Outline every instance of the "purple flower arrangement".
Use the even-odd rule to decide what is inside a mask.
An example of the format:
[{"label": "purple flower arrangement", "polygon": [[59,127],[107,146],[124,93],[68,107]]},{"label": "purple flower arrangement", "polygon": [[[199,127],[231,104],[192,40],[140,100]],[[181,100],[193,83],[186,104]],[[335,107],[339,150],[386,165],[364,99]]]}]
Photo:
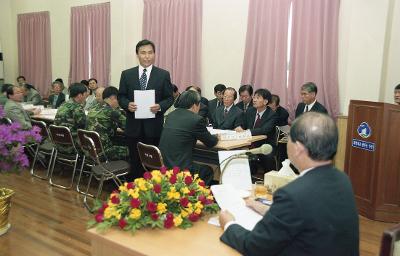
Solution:
[{"label": "purple flower arrangement", "polygon": [[[20,123],[12,123],[11,125],[5,124],[0,124],[0,172],[7,171],[16,171],[29,166],[29,161],[27,156],[24,151],[24,145],[31,143],[41,142],[40,128],[35,126],[30,130],[22,130]],[[0,105],[0,119],[4,117],[5,115],[3,108]]]}]

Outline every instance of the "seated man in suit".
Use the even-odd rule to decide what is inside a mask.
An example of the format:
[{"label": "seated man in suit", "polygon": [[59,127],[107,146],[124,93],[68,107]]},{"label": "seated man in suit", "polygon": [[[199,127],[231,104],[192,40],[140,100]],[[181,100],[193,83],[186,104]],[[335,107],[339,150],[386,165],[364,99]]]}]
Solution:
[{"label": "seated man in suit", "polygon": [[50,95],[48,101],[49,99],[49,104],[52,108],[57,109],[61,104],[65,102],[65,96],[63,92],[62,91],[63,85],[62,83],[58,81],[54,81],[52,84],[52,88],[53,94]]},{"label": "seated man in suit", "polygon": [[271,100],[268,105],[268,107],[274,111],[277,115],[277,126],[283,126],[288,125],[288,120],[289,114],[287,110],[279,105],[280,101],[280,99],[278,95],[272,94],[271,99]]},{"label": "seated man in suit", "polygon": [[[338,135],[338,130],[335,123],[328,115],[312,112],[303,115],[294,121],[290,131],[289,141],[287,145],[289,158],[294,165],[300,170],[300,177],[275,192],[273,198],[273,203],[251,232],[234,222],[234,218],[228,211],[222,211],[219,218],[221,227],[225,230],[220,240],[245,255],[322,255],[326,256],[335,255],[359,255],[359,221],[352,188],[350,181],[346,174],[333,166],[332,160],[337,151]],[[248,201],[248,205],[256,210],[260,210],[254,201]]]},{"label": "seated man in suit", "polygon": [[253,89],[252,85],[242,85],[239,89],[239,94],[241,101],[235,105],[238,106],[245,114],[247,110],[248,109],[253,107],[252,95],[253,97]]},{"label": "seated man in suit", "polygon": [[42,104],[42,98],[38,91],[31,85],[26,83],[24,83],[22,88],[23,90],[24,98],[24,102],[28,104],[38,105]]},{"label": "seated man in suit", "polygon": [[296,119],[298,117],[305,112],[311,111],[328,114],[328,113],[325,107],[316,100],[317,91],[317,87],[314,82],[309,82],[302,85],[301,90],[301,97],[303,102],[299,103],[296,109],[295,115]]},{"label": "seated man in suit", "polygon": [[243,112],[241,109],[234,105],[234,101],[235,101],[237,97],[237,93],[235,89],[231,87],[225,89],[223,96],[223,105],[218,107],[215,112],[215,121],[212,126],[217,129],[228,130],[232,130],[238,127],[243,125]]},{"label": "seated man in suit", "polygon": [[400,84],[399,84],[395,87],[394,92],[394,100],[396,104],[400,105]]},{"label": "seated man in suit", "polygon": [[[209,113],[208,106],[208,99],[207,101],[207,105],[205,104],[203,100],[201,100],[200,103],[200,109],[198,113],[201,116],[205,118],[209,117],[208,116],[208,111]],[[191,90],[197,91],[199,94],[200,96],[201,94],[201,89],[197,86],[188,86],[186,89],[186,91]],[[203,97],[200,98],[203,99]]]},{"label": "seated man in suit", "polygon": [[217,84],[214,88],[214,94],[216,98],[213,99],[208,102],[209,114],[208,118],[210,123],[213,124],[215,123],[215,114],[216,108],[222,105],[223,105],[223,95],[224,91],[226,88],[226,86],[222,84]]},{"label": "seated man in suit", "polygon": [[190,90],[182,93],[176,104],[176,109],[167,116],[161,136],[159,147],[162,154],[165,165],[170,168],[177,166],[181,168],[181,169],[188,168],[192,174],[194,173],[198,173],[200,178],[204,180],[207,185],[209,185],[213,177],[213,173],[210,167],[193,163],[193,150],[198,140],[202,141],[207,147],[212,147],[216,145],[218,141],[218,137],[210,134],[206,127],[206,120],[197,114],[200,108],[200,95],[195,91]]}]

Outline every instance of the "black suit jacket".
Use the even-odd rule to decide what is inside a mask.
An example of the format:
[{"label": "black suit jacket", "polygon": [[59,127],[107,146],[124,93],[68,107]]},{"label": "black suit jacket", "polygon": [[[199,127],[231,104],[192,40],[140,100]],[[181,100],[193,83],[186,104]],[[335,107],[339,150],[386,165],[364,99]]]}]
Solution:
[{"label": "black suit jacket", "polygon": [[181,168],[191,168],[193,160],[193,149],[195,146],[197,140],[201,141],[208,147],[212,147],[216,145],[218,141],[217,137],[210,134],[206,127],[206,119],[186,109],[178,108],[167,116],[161,136],[160,140],[159,149],[161,150],[164,162],[165,165],[170,168],[177,166]]},{"label": "black suit jacket", "polygon": [[[328,114],[328,112],[324,106],[317,101],[316,101],[312,108],[308,111],[312,111],[321,113]],[[303,103],[299,103],[296,109],[295,116],[295,118],[299,117],[300,115],[304,113],[305,104]]]},{"label": "black suit jacket", "polygon": [[[208,102],[208,118],[210,123],[214,125],[215,123],[215,113],[217,106],[218,99],[216,98],[213,99]],[[223,104],[222,102],[221,105]]]},{"label": "black suit jacket", "polygon": [[277,126],[283,126],[288,125],[288,119],[289,115],[288,111],[284,108],[280,106],[279,105],[275,112],[277,116]]},{"label": "black suit jacket", "polygon": [[200,101],[205,105],[206,105],[207,107],[209,102],[207,98],[203,97],[202,96]]},{"label": "black suit jacket", "polygon": [[243,111],[238,108],[237,106],[233,105],[228,112],[226,116],[224,116],[224,110],[225,108],[223,104],[216,109],[215,114],[215,122],[213,123],[213,127],[217,129],[228,130],[232,130],[239,126],[243,126]]},{"label": "black suit jacket", "polygon": [[257,224],[253,230],[249,231],[236,224],[229,226],[220,239],[225,243],[234,248],[244,255],[260,256],[273,255],[294,255],[298,256],[307,255],[342,256],[359,255],[359,227],[358,216],[351,184],[346,174],[329,165],[314,168],[303,176],[298,178],[275,192],[272,205],[269,210]]},{"label": "black suit jacket", "polygon": [[[243,101],[241,101],[237,103],[236,106],[240,108],[243,112],[245,112],[244,109],[244,105]],[[253,101],[251,100],[248,106],[248,109],[253,108],[254,108],[253,105]]]},{"label": "black suit jacket", "polygon": [[277,123],[277,114],[268,107],[267,107],[264,113],[261,118],[261,122],[260,127],[254,129],[254,124],[256,119],[257,109],[253,108],[249,109],[245,114],[243,129],[249,129],[253,136],[258,135],[266,135],[267,139],[264,141],[259,141],[253,144],[257,147],[261,145],[266,142],[274,146],[275,135],[275,131]]},{"label": "black suit jacket", "polygon": [[152,68],[146,90],[155,89],[155,103],[160,105],[161,109],[156,115],[155,118],[145,119],[135,119],[135,113],[128,110],[128,103],[135,101],[134,96],[134,90],[141,90],[139,80],[139,70],[138,66],[122,72],[120,81],[118,98],[120,106],[126,111],[127,115],[125,134],[129,137],[135,137],[137,138],[143,136],[151,138],[159,138],[160,136],[163,125],[163,114],[173,103],[172,86],[169,72],[154,66]]},{"label": "black suit jacket", "polygon": [[[64,101],[65,103],[65,94],[61,92],[58,96],[55,108],[58,108]],[[49,97],[48,102],[49,100],[49,105],[53,106],[53,104],[55,96],[56,95],[52,94]]]}]

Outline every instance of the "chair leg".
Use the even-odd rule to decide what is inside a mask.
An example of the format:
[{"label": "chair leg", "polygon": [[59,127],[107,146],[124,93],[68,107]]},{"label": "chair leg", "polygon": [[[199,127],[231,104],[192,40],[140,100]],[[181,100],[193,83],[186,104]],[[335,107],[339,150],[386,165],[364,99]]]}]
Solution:
[{"label": "chair leg", "polygon": [[75,176],[76,169],[79,156],[77,153],[74,162],[74,167],[72,175],[71,182],[69,186],[65,186],[58,184],[54,183],[52,179],[53,174],[56,160],[57,154],[57,150],[56,153],[55,157],[53,161],[52,169],[49,181],[49,183],[53,186],[65,189],[71,189],[73,185],[73,181]]},{"label": "chair leg", "polygon": [[81,194],[85,194],[84,193],[82,190],[81,191],[79,187],[83,171],[85,160],[85,158],[87,157],[83,156],[81,165],[79,173],[79,175],[76,187],[76,191]]},{"label": "chair leg", "polygon": [[93,173],[91,173],[89,179],[86,190],[86,192],[82,194],[84,194],[84,197],[83,201],[84,205],[88,211],[92,213],[93,211],[91,207],[90,207],[88,202],[87,199],[88,195],[90,197],[95,197],[91,194],[89,194],[89,192],[91,181],[93,177]]}]

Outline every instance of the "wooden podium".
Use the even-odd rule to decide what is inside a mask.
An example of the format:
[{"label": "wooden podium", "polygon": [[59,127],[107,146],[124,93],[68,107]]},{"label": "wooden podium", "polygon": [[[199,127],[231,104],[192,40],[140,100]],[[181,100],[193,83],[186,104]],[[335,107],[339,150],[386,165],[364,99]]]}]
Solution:
[{"label": "wooden podium", "polygon": [[357,205],[360,214],[374,220],[393,222],[400,222],[400,106],[384,103],[353,100],[350,103],[347,130],[347,137],[345,161],[345,170],[350,178],[353,186]]}]

